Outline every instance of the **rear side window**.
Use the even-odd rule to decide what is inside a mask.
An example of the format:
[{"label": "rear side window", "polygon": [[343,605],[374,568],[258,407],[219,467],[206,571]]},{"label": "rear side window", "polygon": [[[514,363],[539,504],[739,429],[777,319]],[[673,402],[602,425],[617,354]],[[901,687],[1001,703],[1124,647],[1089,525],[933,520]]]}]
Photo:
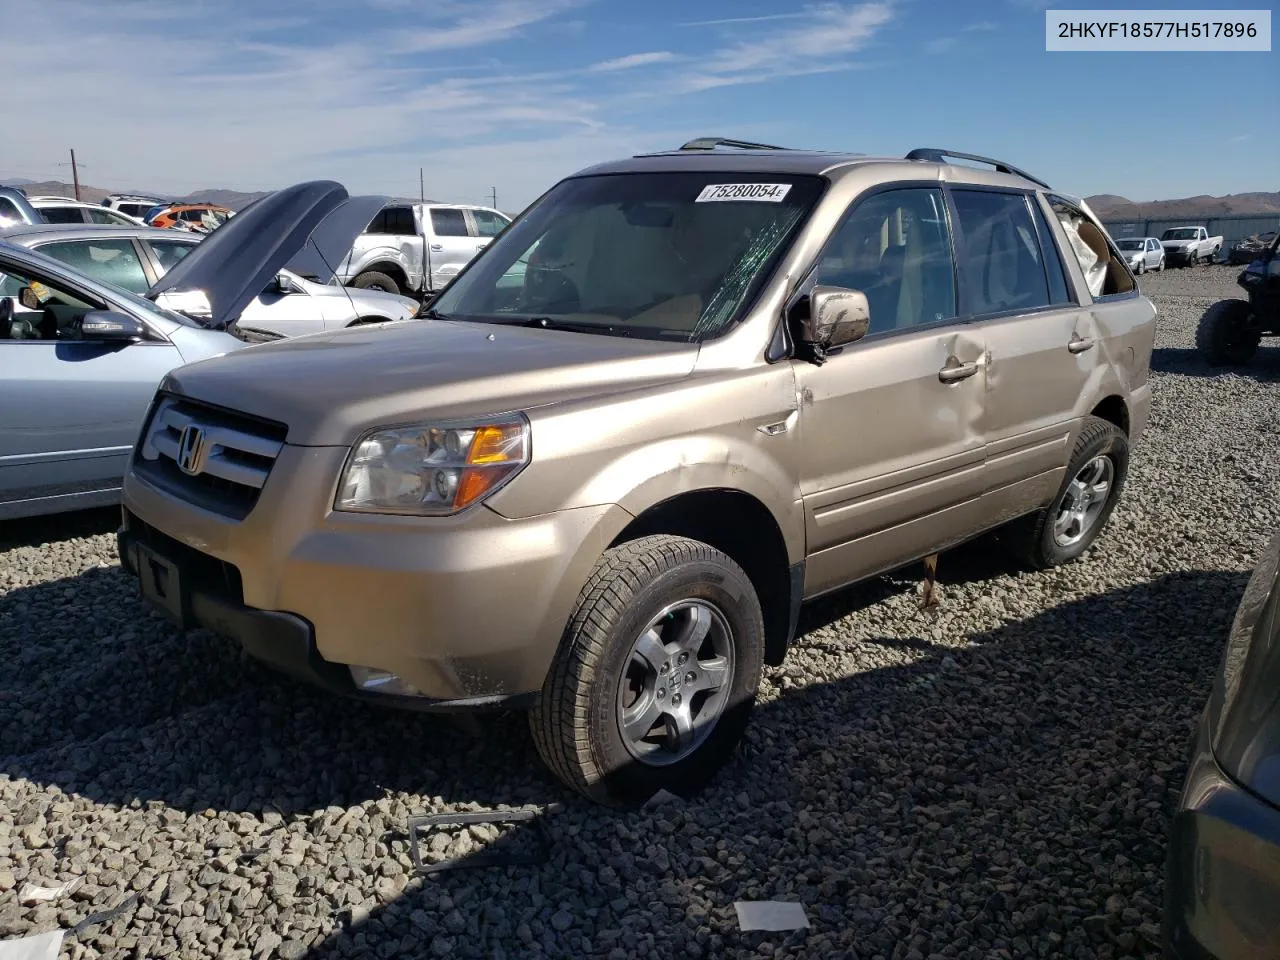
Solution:
[{"label": "rear side window", "polygon": [[68,224],[85,222],[81,210],[74,207],[46,207],[38,209],[48,223]]},{"label": "rear side window", "polygon": [[1064,265],[1058,245],[1049,224],[1035,198],[1029,202],[1040,238],[1049,286],[1051,301],[1054,305],[1076,302],[1066,278]]},{"label": "rear side window", "polygon": [[1104,231],[1075,204],[1059,196],[1051,195],[1047,198],[1067,237],[1070,245],[1084,275],[1091,295],[1096,298],[1130,293],[1136,289],[1136,284],[1127,266]]},{"label": "rear side window", "polygon": [[412,208],[408,207],[389,207],[380,211],[367,228],[366,233],[406,236],[416,235]]},{"label": "rear side window", "polygon": [[39,252],[53,257],[89,277],[138,294],[145,293],[150,286],[132,241],[125,239],[101,239],[103,240],[50,242],[39,247]]},{"label": "rear side window", "polygon": [[457,209],[443,209],[433,208],[430,213],[434,233],[438,236],[459,236],[464,237],[469,235],[464,211]]},{"label": "rear side window", "polygon": [[963,241],[960,253],[960,265],[966,279],[971,312],[978,315],[1032,310],[1050,305],[1051,301],[1038,235],[1024,194],[958,189],[952,191]]}]

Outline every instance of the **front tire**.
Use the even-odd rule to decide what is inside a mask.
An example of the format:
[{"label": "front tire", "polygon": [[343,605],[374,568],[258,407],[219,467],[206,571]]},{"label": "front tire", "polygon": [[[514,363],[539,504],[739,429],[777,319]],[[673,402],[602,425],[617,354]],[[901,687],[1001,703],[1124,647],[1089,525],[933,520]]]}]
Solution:
[{"label": "front tire", "polygon": [[662,789],[685,798],[701,789],[732,756],[752,712],[763,665],[764,627],[759,601],[749,578],[731,558],[703,542],[663,534],[641,538],[604,552],[582,592],[529,721],[540,757],[559,779],[586,797],[609,806],[634,806]]},{"label": "front tire", "polygon": [[1091,415],[1086,420],[1077,438],[1062,486],[1049,506],[1010,525],[1011,544],[1015,552],[1033,569],[1043,570],[1075,560],[1088,550],[1105,526],[1121,494],[1127,475],[1129,456],[1128,438],[1118,427],[1106,420]]},{"label": "front tire", "polygon": [[1254,356],[1260,344],[1260,334],[1249,329],[1249,320],[1253,310],[1248,301],[1229,299],[1211,305],[1201,319],[1196,334],[1196,348],[1203,358],[1212,366],[1235,366],[1247,364]]}]

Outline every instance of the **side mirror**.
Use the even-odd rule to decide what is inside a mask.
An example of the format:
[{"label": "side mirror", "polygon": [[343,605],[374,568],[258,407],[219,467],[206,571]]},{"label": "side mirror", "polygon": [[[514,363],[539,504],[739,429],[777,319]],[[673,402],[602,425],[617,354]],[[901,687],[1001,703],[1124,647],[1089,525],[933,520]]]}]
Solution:
[{"label": "side mirror", "polygon": [[140,321],[133,317],[112,311],[94,310],[83,314],[72,326],[71,334],[73,339],[100,342],[136,342],[147,338],[147,329]]},{"label": "side mirror", "polygon": [[843,287],[816,285],[810,294],[808,317],[801,321],[797,338],[810,349],[815,361],[821,363],[829,350],[857,341],[867,334],[870,324],[869,306],[865,293]]},{"label": "side mirror", "polygon": [[301,292],[299,286],[287,275],[282,273],[277,275],[269,287],[267,292],[280,294],[284,295]]}]

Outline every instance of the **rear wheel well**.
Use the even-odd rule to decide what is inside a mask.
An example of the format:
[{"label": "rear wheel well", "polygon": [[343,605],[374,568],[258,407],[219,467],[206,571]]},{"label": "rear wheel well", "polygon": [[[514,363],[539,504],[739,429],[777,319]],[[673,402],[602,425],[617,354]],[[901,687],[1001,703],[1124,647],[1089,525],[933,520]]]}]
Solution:
[{"label": "rear wheel well", "polygon": [[1111,395],[1102,400],[1091,412],[1092,416],[1098,417],[1111,423],[1117,427],[1127,436],[1129,435],[1130,420],[1127,406],[1123,398],[1118,395]]},{"label": "rear wheel well", "polygon": [[791,583],[786,545],[779,526],[767,507],[751,495],[736,490],[712,489],[682,494],[653,506],[639,515],[620,533],[611,546],[656,534],[681,536],[707,543],[726,554],[742,568],[753,584],[760,602],[766,631],[765,662],[774,665],[780,664],[786,652],[791,626]]},{"label": "rear wheel well", "polygon": [[408,289],[408,281],[407,274],[396,262],[379,262],[367,265],[354,275],[349,283],[353,283],[356,278],[363,274],[371,272],[382,273],[396,281],[402,290]]}]

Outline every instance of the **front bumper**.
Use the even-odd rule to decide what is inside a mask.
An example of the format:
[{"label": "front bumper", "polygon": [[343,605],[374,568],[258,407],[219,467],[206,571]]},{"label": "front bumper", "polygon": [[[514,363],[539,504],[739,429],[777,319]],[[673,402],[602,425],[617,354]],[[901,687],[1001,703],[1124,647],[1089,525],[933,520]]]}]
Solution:
[{"label": "front bumper", "polygon": [[1195,252],[1193,249],[1173,248],[1165,248],[1165,254],[1166,262],[1170,264],[1180,264],[1190,262],[1193,258]]},{"label": "front bumper", "polygon": [[1229,779],[1218,767],[1210,750],[1207,721],[1202,718],[1193,746],[1190,764],[1171,832],[1165,878],[1164,934],[1166,955],[1177,960],[1253,960],[1264,957],[1280,957],[1280,922],[1276,921],[1280,903],[1280,810],[1267,804]]},{"label": "front bumper", "polygon": [[240,522],[201,508],[152,485],[130,470],[123,492],[122,565],[137,577],[140,546],[175,570],[179,586],[168,613],[183,626],[202,626],[240,642],[251,655],[335,692],[357,693],[348,666],[360,666],[393,674],[420,692],[413,707],[448,701],[465,707],[530,696],[540,689],[580,591],[597,559],[632,517],[619,506],[604,504],[513,521],[481,505],[449,518],[413,518],[335,513],[329,507],[345,450],[284,447],[254,508]]}]

